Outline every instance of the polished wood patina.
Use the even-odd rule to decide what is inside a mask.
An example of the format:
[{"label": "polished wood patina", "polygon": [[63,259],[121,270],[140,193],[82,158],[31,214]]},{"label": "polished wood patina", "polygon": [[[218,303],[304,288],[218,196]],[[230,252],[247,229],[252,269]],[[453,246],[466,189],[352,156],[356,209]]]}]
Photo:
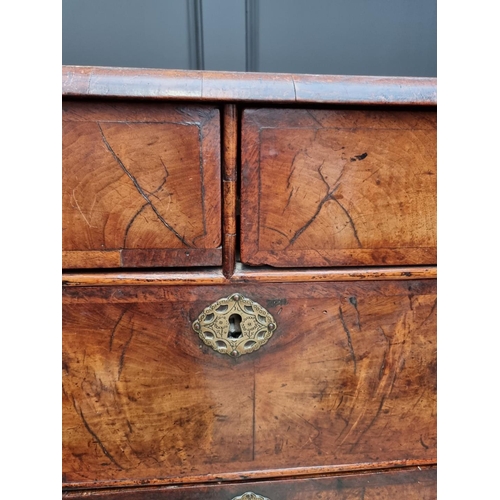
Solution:
[{"label": "polished wood patina", "polygon": [[[116,68],[64,67],[63,72],[63,437],[63,497],[125,500],[256,499],[282,500],[395,498],[432,500],[436,498],[436,97],[436,79],[262,74]],[[212,349],[199,335],[231,332],[231,339],[247,338],[272,321],[272,333],[257,350],[232,357]],[[236,293],[260,304],[233,316],[220,300]],[[219,316],[206,309],[212,304],[222,307]]]},{"label": "polished wood patina", "polygon": [[[192,287],[188,286],[66,287],[63,300],[64,422],[64,458],[66,481],[72,485],[159,480],[178,481],[187,476],[217,475],[270,469],[319,466],[343,466],[364,463],[366,468],[380,467],[380,463],[419,460],[431,464],[436,459],[435,408],[435,346],[436,298],[435,280],[361,283],[285,284]],[[271,339],[256,352],[235,359],[214,352],[202,342],[190,326],[207,305],[235,291],[257,301],[273,315],[278,326]]]},{"label": "polished wood patina", "polygon": [[206,265],[222,264],[221,239],[220,146],[220,125],[219,112],[216,108],[199,106],[178,106],[167,104],[63,101],[63,268],[151,267]]},{"label": "polished wood patina", "polygon": [[118,494],[121,500],[218,500],[225,499],[230,500],[250,491],[273,500],[341,500],[378,499],[435,500],[436,472],[435,467],[423,467],[348,475],[343,474],[327,477],[251,482],[240,484],[214,484],[202,486],[168,486],[148,488],[132,488],[124,490],[95,491],[91,494],[78,492],[68,492],[62,496],[68,499],[116,500]]},{"label": "polished wood patina", "polygon": [[244,263],[256,265],[268,264],[281,267],[436,264],[436,111],[371,110],[253,109],[243,111],[242,150],[241,257]]}]

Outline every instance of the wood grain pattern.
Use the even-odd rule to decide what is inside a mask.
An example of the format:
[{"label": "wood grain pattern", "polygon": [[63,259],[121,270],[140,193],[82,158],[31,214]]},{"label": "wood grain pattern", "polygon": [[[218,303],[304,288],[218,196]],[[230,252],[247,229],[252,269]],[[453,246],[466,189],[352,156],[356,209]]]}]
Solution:
[{"label": "wood grain pattern", "polygon": [[242,146],[241,261],[247,264],[291,267],[386,265],[431,265],[436,263],[436,110],[402,111],[247,109],[243,115]]},{"label": "wood grain pattern", "polygon": [[405,267],[330,269],[288,269],[250,268],[237,263],[235,272],[230,278],[226,278],[220,270],[212,270],[153,272],[132,272],[84,273],[71,273],[67,272],[63,274],[63,285],[70,286],[87,286],[168,285],[204,285],[250,283],[291,283],[359,281],[416,280],[437,278],[437,268],[421,266]]},{"label": "wood grain pattern", "polygon": [[[120,68],[63,67],[63,268],[98,270],[63,273],[63,497],[131,500],[230,499],[249,490],[274,500],[402,498],[411,500],[436,499],[436,270],[435,197],[436,79],[186,71]],[[199,340],[190,325],[206,305],[237,291],[260,302],[275,318],[278,328],[268,343],[255,353],[236,359],[217,354]],[[235,262],[237,241],[238,161],[242,153],[242,259],[253,267]],[[289,109],[250,109],[247,103],[285,103]],[[238,126],[238,102],[244,110],[241,147]],[[169,271],[133,270],[142,267],[177,267]]]},{"label": "wood grain pattern", "polygon": [[113,250],[105,251],[92,250],[88,251],[63,251],[62,256],[63,268],[70,269],[75,269],[83,267],[90,268],[118,268],[122,266],[121,254],[121,250]]},{"label": "wood grain pattern", "polygon": [[[287,284],[241,284],[236,287],[219,285],[199,287],[181,286],[64,287],[63,302],[63,466],[66,487],[86,487],[119,484],[178,482],[184,478],[221,477],[253,471],[254,477],[271,470],[331,466],[347,469],[372,467],[392,461],[436,461],[435,368],[436,280],[406,281]],[[275,317],[278,327],[271,340],[260,351],[235,359],[215,353],[191,331],[191,323],[208,304],[237,291],[260,302]]]},{"label": "wood grain pattern", "polygon": [[63,101],[63,252],[63,268],[93,267],[142,267],[206,265],[221,265],[221,244],[220,133],[219,111],[213,107],[199,106],[177,106],[165,103],[144,103]]},{"label": "wood grain pattern", "polygon": [[156,486],[167,485],[177,487],[181,485],[198,485],[216,483],[243,482],[270,479],[275,480],[293,478],[309,478],[329,475],[376,472],[377,473],[389,470],[406,470],[414,468],[436,467],[436,459],[412,459],[410,460],[394,460],[374,463],[364,462],[353,464],[345,464],[273,469],[252,470],[235,472],[226,472],[219,474],[207,474],[191,476],[186,475],[181,477],[158,478],[133,480],[107,481],[97,483],[93,482],[80,482],[77,486],[65,483],[66,477],[63,473],[63,491],[80,491],[86,492],[103,488],[107,490],[116,488],[121,491],[136,486]]},{"label": "wood grain pattern", "polygon": [[237,102],[312,103],[349,104],[419,105],[435,105],[437,101],[437,78],[314,75],[200,71],[98,67],[62,66],[62,92],[64,96],[139,98],[162,100]]},{"label": "wood grain pattern", "polygon": [[223,272],[226,277],[231,277],[234,272],[236,259],[237,228],[236,223],[237,187],[237,165],[238,143],[238,115],[236,105],[227,105],[224,107],[223,122],[223,227],[224,234],[223,239]]},{"label": "wood grain pattern", "polygon": [[373,473],[341,475],[328,477],[252,482],[241,484],[219,484],[199,486],[185,486],[146,488],[137,488],[118,490],[86,492],[66,492],[62,498],[75,499],[91,498],[95,500],[110,500],[118,498],[122,500],[229,500],[245,492],[250,491],[265,496],[271,500],[358,500],[381,499],[432,500],[436,499],[437,477],[435,466],[413,469]]}]

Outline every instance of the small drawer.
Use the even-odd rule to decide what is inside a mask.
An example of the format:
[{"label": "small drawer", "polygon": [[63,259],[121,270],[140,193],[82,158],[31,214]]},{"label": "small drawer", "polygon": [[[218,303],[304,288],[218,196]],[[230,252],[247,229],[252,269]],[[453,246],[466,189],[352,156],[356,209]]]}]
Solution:
[{"label": "small drawer", "polygon": [[251,482],[243,484],[219,484],[146,488],[136,488],[107,491],[96,491],[91,494],[80,492],[68,492],[62,496],[67,499],[118,500],[309,500],[382,499],[433,500],[437,498],[437,472],[435,467],[421,467],[421,468],[373,473],[354,474],[312,478]]},{"label": "small drawer", "polygon": [[243,115],[242,138],[241,225],[241,258],[244,263],[255,265],[265,264],[280,267],[297,267],[434,264],[436,260],[436,110],[427,108],[415,111],[386,109],[361,110],[247,109]]},{"label": "small drawer", "polygon": [[220,266],[221,261],[220,117],[217,108],[202,106],[183,106],[164,103],[114,102],[81,100],[64,100],[63,105],[63,237],[63,268],[117,268],[187,266]]},{"label": "small drawer", "polygon": [[[399,465],[435,463],[436,457],[436,280],[409,281],[217,285],[196,287],[191,285],[65,286],[63,296],[63,459],[64,485],[70,489],[141,484],[245,479],[303,473],[320,466],[329,471],[394,467]],[[206,329],[196,331],[196,322],[218,321],[213,327],[225,329],[230,321],[212,317],[215,303],[221,312],[228,303],[219,300],[235,295],[261,304],[253,307],[263,325],[273,321],[272,334],[258,350],[235,357],[218,352],[201,339]],[[254,331],[255,322],[241,313],[241,325],[237,320],[233,330]]]}]

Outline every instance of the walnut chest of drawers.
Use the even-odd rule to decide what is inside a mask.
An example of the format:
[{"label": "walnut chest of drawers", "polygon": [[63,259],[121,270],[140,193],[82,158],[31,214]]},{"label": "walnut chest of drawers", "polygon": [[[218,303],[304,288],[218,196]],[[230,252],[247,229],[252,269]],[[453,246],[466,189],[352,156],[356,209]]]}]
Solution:
[{"label": "walnut chest of drawers", "polygon": [[171,499],[272,500],[376,498],[434,499],[436,490],[436,79],[254,74],[63,67],[63,497],[72,498],[147,500]]}]

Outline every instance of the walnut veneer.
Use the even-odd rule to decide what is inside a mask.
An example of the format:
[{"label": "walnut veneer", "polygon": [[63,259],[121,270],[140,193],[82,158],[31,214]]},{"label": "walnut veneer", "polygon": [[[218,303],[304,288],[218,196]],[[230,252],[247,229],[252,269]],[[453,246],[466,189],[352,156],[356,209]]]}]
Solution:
[{"label": "walnut veneer", "polygon": [[[136,500],[217,499],[435,499],[436,490],[436,79],[254,74],[78,67],[63,67],[63,497]],[[271,315],[273,334],[257,351],[247,353],[216,351],[202,338],[220,334],[234,343],[263,320],[260,305]],[[261,304],[238,315],[224,316],[228,303],[217,300],[234,295]],[[192,324],[206,310],[198,329]],[[218,320],[220,329],[204,326]],[[222,304],[214,313],[207,306]]]}]

